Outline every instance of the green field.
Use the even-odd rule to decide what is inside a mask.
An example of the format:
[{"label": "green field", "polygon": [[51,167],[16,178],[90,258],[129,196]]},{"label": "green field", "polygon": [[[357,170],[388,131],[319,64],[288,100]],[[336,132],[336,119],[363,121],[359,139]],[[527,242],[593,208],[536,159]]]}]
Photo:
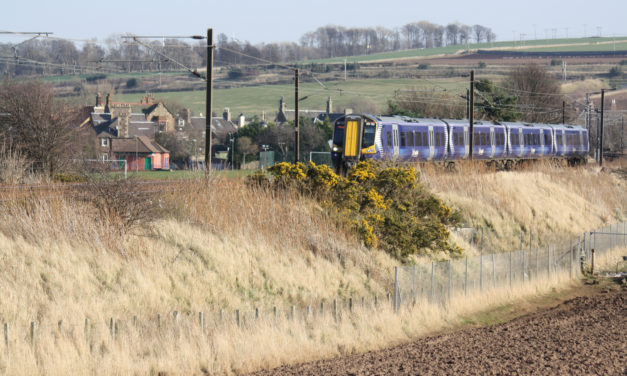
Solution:
[{"label": "green field", "polygon": [[[300,102],[299,106],[300,110],[325,110],[327,98],[331,95],[335,112],[346,107],[353,108],[366,105],[373,106],[380,111],[384,111],[387,107],[387,101],[393,98],[396,90],[444,90],[463,93],[467,85],[467,79],[460,77],[448,79],[411,80],[407,79],[373,79],[324,82],[326,88],[317,83],[301,83],[299,93],[300,98],[308,97]],[[249,118],[255,115],[259,116],[265,110],[267,120],[273,120],[278,110],[280,97],[284,95],[288,109],[294,109],[294,85],[265,85],[236,88],[214,90],[213,103],[213,111],[220,114],[225,107],[229,107],[233,116],[243,113]],[[194,114],[205,113],[205,91],[186,91],[184,92],[162,92],[154,94],[156,98],[175,101],[186,107],[191,108]],[[137,102],[143,94],[117,94],[116,100],[131,102]]]},{"label": "green field", "polygon": [[[605,44],[597,44],[600,42],[612,42],[616,41],[616,50],[623,49],[627,49],[627,40],[624,36],[617,38],[580,38],[558,39],[550,39],[515,41],[509,41],[488,43],[470,44],[467,49],[471,50],[497,48],[516,48],[533,46],[537,46],[539,51],[586,51],[590,50],[599,51],[609,51],[613,50],[613,43]],[[467,50],[466,46],[462,45],[449,46],[424,49],[418,49],[389,52],[366,55],[333,58],[327,59],[314,60],[309,62],[324,63],[342,63],[345,59],[349,62],[366,62],[371,61],[426,57],[441,55],[448,55],[462,52]],[[525,49],[525,51],[536,51],[536,49]],[[553,46],[555,45],[573,45],[571,46]]]}]

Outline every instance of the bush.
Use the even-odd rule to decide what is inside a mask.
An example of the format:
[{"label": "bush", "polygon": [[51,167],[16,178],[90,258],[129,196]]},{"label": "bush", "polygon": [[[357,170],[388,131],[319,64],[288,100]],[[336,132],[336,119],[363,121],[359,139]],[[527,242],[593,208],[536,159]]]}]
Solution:
[{"label": "bush", "polygon": [[622,76],[623,72],[622,73],[622,68],[619,66],[615,66],[611,68],[609,72],[609,77],[613,78],[615,77]]},{"label": "bush", "polygon": [[478,64],[478,68],[481,69],[486,68],[487,64],[485,62],[481,61]]},{"label": "bush", "polygon": [[552,59],[550,63],[551,66],[561,66],[563,64],[562,60],[556,59]]},{"label": "bush", "polygon": [[422,70],[427,69],[429,68],[429,64],[423,63],[422,63],[418,65],[417,69]]},{"label": "bush", "polygon": [[413,254],[442,251],[454,256],[461,253],[460,248],[448,242],[449,234],[447,226],[459,222],[459,215],[425,190],[417,181],[417,173],[412,167],[388,167],[380,163],[368,162],[360,162],[345,178],[337,175],[326,165],[316,165],[311,162],[307,164],[278,163],[264,171],[259,171],[248,179],[251,183],[276,189],[295,189],[318,200],[338,223],[349,225],[368,247],[381,249],[402,260]]},{"label": "bush", "polygon": [[627,60],[621,60],[619,63],[619,65],[624,66],[622,65],[627,65]]},{"label": "bush", "polygon": [[87,76],[85,79],[86,81],[91,83],[95,82],[99,80],[105,79],[108,77],[104,74],[92,74],[94,75]]},{"label": "bush", "polygon": [[138,80],[135,78],[131,78],[126,81],[126,87],[129,88],[134,88],[138,86]]},{"label": "bush", "polygon": [[242,69],[238,68],[232,68],[228,73],[228,77],[231,79],[237,79],[242,77],[243,76],[243,72]]}]

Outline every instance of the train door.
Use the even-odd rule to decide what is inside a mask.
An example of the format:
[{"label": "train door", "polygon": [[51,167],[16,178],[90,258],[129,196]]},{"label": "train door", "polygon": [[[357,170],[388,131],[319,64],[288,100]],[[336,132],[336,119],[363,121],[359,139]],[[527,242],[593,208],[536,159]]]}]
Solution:
[{"label": "train door", "polygon": [[540,148],[539,154],[541,157],[544,153],[544,148],[545,144],[544,135],[544,129],[539,129],[540,133],[539,137],[540,139],[539,150]]},{"label": "train door", "polygon": [[495,154],[495,136],[494,127],[490,127],[490,141],[491,147],[490,158],[493,158]]},{"label": "train door", "polygon": [[429,154],[427,159],[429,160],[433,159],[435,152],[435,143],[434,130],[433,126],[429,126],[428,129],[428,136],[429,150]]},{"label": "train door", "polygon": [[392,125],[393,135],[393,143],[394,147],[393,152],[393,157],[398,159],[399,155],[399,129],[398,124],[394,124]]},{"label": "train door", "polygon": [[463,137],[465,153],[465,157],[469,155],[469,129],[467,128],[464,129]]}]

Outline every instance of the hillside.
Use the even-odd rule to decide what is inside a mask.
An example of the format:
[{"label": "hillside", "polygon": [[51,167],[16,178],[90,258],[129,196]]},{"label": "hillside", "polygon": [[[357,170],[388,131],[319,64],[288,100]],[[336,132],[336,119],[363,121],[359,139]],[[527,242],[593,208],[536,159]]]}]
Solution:
[{"label": "hillside", "polygon": [[[0,275],[0,320],[9,323],[9,350],[0,352],[0,374],[147,374],[233,373],[381,347],[454,324],[462,312],[471,312],[523,295],[546,291],[552,284],[478,300],[444,310],[426,307],[418,314],[393,315],[384,297],[390,292],[396,260],[379,251],[366,249],[344,228],[336,226],[318,204],[302,196],[249,187],[243,180],[215,179],[207,185],[202,179],[182,182],[179,190],[165,193],[154,203],[152,220],[142,220],[131,230],[120,230],[113,218],[103,218],[95,208],[79,198],[31,198],[24,202],[4,202],[0,207],[0,264],[6,272]],[[486,248],[497,250],[516,248],[519,232],[531,229],[545,244],[626,218],[627,208],[625,180],[598,168],[556,169],[541,166],[534,170],[521,172],[493,172],[469,168],[455,174],[424,168],[420,178],[428,189],[462,212],[464,219],[486,232]],[[352,319],[335,322],[331,317],[308,316],[305,306],[317,309],[323,303],[329,313],[336,298],[345,310],[349,297],[358,305],[372,306],[376,295],[381,308],[377,311],[359,310]],[[29,345],[29,322],[36,321],[34,345]],[[205,313],[206,330],[198,330],[198,312]],[[461,236],[454,237],[469,255],[477,250],[467,248]],[[243,329],[238,329],[235,319],[239,308]],[[260,322],[254,326],[255,308],[259,308]],[[302,320],[292,319],[291,306]]]}]

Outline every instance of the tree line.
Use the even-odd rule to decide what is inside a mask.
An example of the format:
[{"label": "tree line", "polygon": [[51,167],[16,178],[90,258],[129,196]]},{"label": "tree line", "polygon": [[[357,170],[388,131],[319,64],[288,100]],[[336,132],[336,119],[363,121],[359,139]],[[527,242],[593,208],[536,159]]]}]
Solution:
[{"label": "tree line", "polygon": [[[302,35],[298,43],[290,42],[253,44],[218,33],[214,55],[214,64],[218,66],[242,65],[285,62],[376,53],[419,48],[427,48],[494,41],[496,36],[490,28],[480,25],[471,26],[453,22],[445,26],[422,20],[391,29],[384,27],[347,28],[342,26],[328,25]],[[137,41],[119,36],[111,36],[104,43],[81,42],[79,46],[71,41],[62,39],[40,38],[16,44],[0,44],[0,75],[7,77],[22,75],[45,75],[84,74],[103,72],[140,72],[181,70],[184,66],[193,69],[206,66],[206,41],[189,42],[181,39],[141,40]]]}]

